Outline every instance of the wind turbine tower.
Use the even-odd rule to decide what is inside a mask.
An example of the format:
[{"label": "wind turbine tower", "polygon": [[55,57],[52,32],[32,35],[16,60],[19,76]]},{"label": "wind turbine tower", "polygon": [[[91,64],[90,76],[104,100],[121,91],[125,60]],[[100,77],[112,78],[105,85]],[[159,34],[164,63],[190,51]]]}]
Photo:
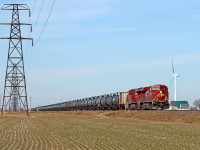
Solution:
[{"label": "wind turbine tower", "polygon": [[179,74],[175,73],[174,69],[173,60],[172,58],[172,68],[173,74],[172,75],[174,79],[174,101],[178,100],[177,99],[177,77],[180,77]]}]

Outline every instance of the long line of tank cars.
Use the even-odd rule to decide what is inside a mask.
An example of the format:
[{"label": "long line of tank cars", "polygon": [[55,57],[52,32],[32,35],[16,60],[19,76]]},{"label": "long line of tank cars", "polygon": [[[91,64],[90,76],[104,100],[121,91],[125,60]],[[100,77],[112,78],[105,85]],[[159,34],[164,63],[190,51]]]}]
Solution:
[{"label": "long line of tank cars", "polygon": [[169,108],[168,93],[168,88],[166,85],[156,84],[156,85],[134,89],[132,89],[127,92],[120,92],[104,95],[97,96],[86,98],[59,103],[43,106],[32,108],[32,111],[59,111],[80,110],[108,110],[129,109],[165,109]]}]

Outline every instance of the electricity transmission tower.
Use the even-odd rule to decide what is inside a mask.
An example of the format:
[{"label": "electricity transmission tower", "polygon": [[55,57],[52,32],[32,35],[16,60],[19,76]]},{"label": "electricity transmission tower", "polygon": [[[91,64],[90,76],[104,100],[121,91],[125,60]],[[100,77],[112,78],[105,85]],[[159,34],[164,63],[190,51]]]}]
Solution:
[{"label": "electricity transmission tower", "polygon": [[9,41],[7,64],[5,80],[2,107],[1,111],[3,116],[4,112],[5,111],[9,111],[13,112],[26,111],[26,113],[29,117],[28,110],[28,105],[27,94],[26,83],[24,66],[23,51],[23,47],[22,40],[32,40],[32,46],[33,44],[33,39],[31,38],[26,38],[22,37],[21,32],[21,27],[22,25],[26,25],[31,26],[31,30],[32,30],[32,26],[31,24],[23,23],[20,22],[19,12],[22,10],[28,10],[29,12],[29,18],[30,16],[30,10],[26,4],[6,4],[0,9],[3,10],[8,10],[12,11],[12,18],[11,23],[0,23],[0,25],[10,25],[10,37],[2,38],[0,38],[1,39],[8,39]]}]

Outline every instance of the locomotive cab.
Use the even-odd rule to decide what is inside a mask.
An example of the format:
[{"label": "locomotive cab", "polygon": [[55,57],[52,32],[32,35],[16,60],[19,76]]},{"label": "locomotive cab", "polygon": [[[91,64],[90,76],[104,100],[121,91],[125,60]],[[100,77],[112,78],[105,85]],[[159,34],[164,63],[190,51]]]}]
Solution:
[{"label": "locomotive cab", "polygon": [[150,100],[152,101],[152,105],[154,109],[157,109],[158,107],[162,109],[166,109],[169,108],[169,104],[168,99],[169,99],[168,94],[168,87],[164,85],[158,85],[160,84],[152,86],[150,88],[150,97],[151,95]]},{"label": "locomotive cab", "polygon": [[150,89],[150,93],[152,94],[152,100],[155,101],[164,101],[168,100],[168,90],[167,86],[163,85],[154,85],[156,86],[152,86]]}]

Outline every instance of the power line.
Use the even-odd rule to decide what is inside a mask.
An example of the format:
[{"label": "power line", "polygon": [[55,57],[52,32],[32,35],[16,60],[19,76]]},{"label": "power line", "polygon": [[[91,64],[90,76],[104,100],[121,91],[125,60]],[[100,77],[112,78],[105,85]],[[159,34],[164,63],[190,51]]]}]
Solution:
[{"label": "power line", "polygon": [[[50,17],[51,13],[53,9],[54,3],[55,5],[55,0],[53,2],[49,13],[44,26],[41,33],[40,33],[39,37],[35,43],[36,44],[37,44],[41,37],[44,31],[48,21]],[[30,61],[28,65],[28,72],[27,76],[29,79],[29,74],[32,60],[32,53],[34,49],[34,47],[32,47],[30,54]],[[30,46],[29,49],[30,51]]]},{"label": "power line", "polygon": [[44,0],[43,0],[38,14],[35,24],[34,23],[33,28],[35,28],[35,26],[36,26],[41,13],[42,7],[43,9]]},{"label": "power line", "polygon": [[32,13],[34,11],[35,5],[37,0],[35,0],[32,8]]},{"label": "power line", "polygon": [[28,67],[27,78],[29,78],[31,65],[32,61],[32,54],[34,50],[34,46],[32,46],[30,54],[30,61],[27,63],[29,63],[27,67]]},{"label": "power line", "polygon": [[38,38],[35,43],[35,45],[38,43],[45,29],[50,16],[54,5],[55,4],[55,0],[53,0],[53,2],[49,13],[44,26]]},{"label": "power line", "polygon": [[[25,55],[24,59],[28,60],[27,61],[27,64],[28,64],[29,60],[29,56],[31,48],[29,47],[31,47],[30,42],[31,41],[27,41],[26,44]],[[28,31],[27,36],[30,37],[31,37],[31,32]],[[27,65],[26,69],[27,67],[28,72],[29,72],[29,68],[28,68],[29,65]],[[30,23],[30,17],[29,19],[29,25]],[[29,74],[29,73],[28,73],[28,74]]]}]

